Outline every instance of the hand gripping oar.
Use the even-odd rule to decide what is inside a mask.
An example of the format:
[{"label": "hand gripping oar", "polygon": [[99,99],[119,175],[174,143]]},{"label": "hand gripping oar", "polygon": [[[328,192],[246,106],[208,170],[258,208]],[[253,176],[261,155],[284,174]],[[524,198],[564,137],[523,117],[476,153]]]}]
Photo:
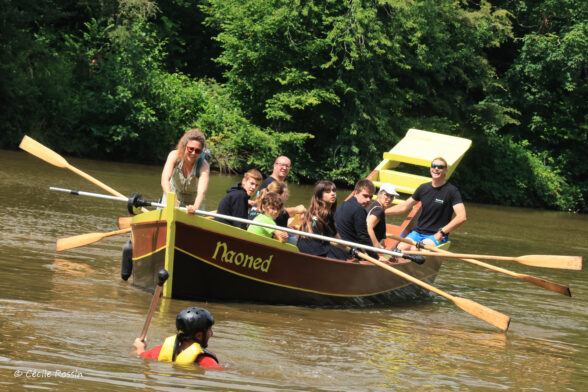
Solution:
[{"label": "hand gripping oar", "polygon": [[167,270],[161,269],[158,274],[158,281],[157,286],[154,293],[144,326],[141,334],[139,338],[142,341],[144,341],[147,333],[148,328],[158,301],[161,294],[163,283],[169,278],[169,274]]},{"label": "hand gripping oar", "polygon": [[[122,197],[125,196],[95,178],[71,165],[61,156],[55,152],[31,138],[25,135],[22,140],[19,146],[20,148],[41,159],[51,164],[60,168],[66,168],[70,170],[115,196]],[[143,208],[143,212],[147,212],[147,210]]]},{"label": "hand gripping oar", "polygon": [[125,229],[104,233],[97,232],[84,234],[70,237],[58,239],[56,245],[56,250],[61,251],[86,245],[97,242],[107,237],[119,235],[127,233],[131,231],[130,227]]},{"label": "hand gripping oar", "polygon": [[458,307],[476,317],[490,324],[503,331],[508,329],[510,321],[510,317],[499,312],[477,303],[471,300],[453,296],[406,273],[390,266],[362,252],[357,252],[358,256],[379,266],[411,282],[450,300],[455,303]]},{"label": "hand gripping oar", "polygon": [[[443,256],[449,258],[457,258],[461,259],[472,258],[483,260],[514,261],[526,265],[537,267],[574,270],[582,270],[582,256],[551,255],[527,255],[516,257],[497,256],[489,255],[467,254],[455,253],[449,252]],[[423,252],[413,251],[404,251],[405,254],[423,254]]]},{"label": "hand gripping oar", "polygon": [[[518,273],[492,265],[473,259],[464,258],[463,261],[505,274],[554,292],[571,297],[571,293],[569,287],[543,279],[528,275]],[[425,244],[425,249],[444,255],[451,254],[451,252],[428,245]],[[417,244],[411,239],[397,236],[391,234],[387,234],[388,237],[413,245]]]}]

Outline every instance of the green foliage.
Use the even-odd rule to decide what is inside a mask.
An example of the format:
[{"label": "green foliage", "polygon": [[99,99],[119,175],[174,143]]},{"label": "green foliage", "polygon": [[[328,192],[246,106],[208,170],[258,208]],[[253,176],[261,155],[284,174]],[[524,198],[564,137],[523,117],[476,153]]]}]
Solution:
[{"label": "green foliage", "polygon": [[293,177],[310,181],[326,178],[350,184],[368,173],[386,151],[411,127],[470,137],[475,142],[455,178],[468,199],[482,202],[588,211],[588,166],[581,160],[587,155],[588,47],[588,2],[581,0],[549,0],[535,3],[510,0],[471,2],[456,0],[203,0],[199,1],[107,0],[96,2],[73,0],[0,0],[0,128],[0,148],[15,148],[25,132],[58,151],[73,155],[128,161],[161,162],[186,129],[199,125],[208,136],[213,165],[226,172],[257,168],[269,172],[275,156],[285,154],[293,158]]},{"label": "green foliage", "polygon": [[284,1],[250,0],[235,1],[211,0],[206,10],[212,16],[206,21],[221,31],[217,37],[223,49],[217,61],[226,68],[227,87],[241,104],[245,114],[258,124],[281,131],[299,130],[311,133],[316,138],[305,146],[313,159],[309,164],[310,174],[315,178],[327,177],[352,183],[361,175],[366,175],[380,158],[383,148],[389,148],[408,127],[420,124],[452,125],[456,128],[467,123],[470,111],[495,75],[485,59],[483,49],[497,45],[509,36],[509,22],[504,11],[493,12],[486,1],[477,10],[469,10],[452,1]]},{"label": "green foliage", "polygon": [[[562,201],[554,203],[548,191],[537,195],[547,205],[568,209],[586,210],[588,197],[588,166],[582,162],[588,151],[588,113],[585,106],[588,98],[588,3],[584,1],[564,0],[551,0],[512,9],[522,23],[516,27],[520,32],[524,31],[523,22],[534,29],[517,42],[521,45],[503,79],[505,89],[493,91],[491,99],[515,110],[520,114],[515,115],[516,123],[501,130],[502,134],[511,135],[513,140],[517,140],[531,155],[542,158],[553,170],[559,181],[575,189],[562,196]],[[541,178],[545,179],[544,173],[537,173]]]},{"label": "green foliage", "polygon": [[[455,176],[455,180],[460,182],[460,190],[466,198],[483,203],[539,208],[546,207],[568,211],[575,211],[577,207],[577,201],[581,198],[578,187],[565,181],[555,167],[552,159],[546,158],[547,154],[539,155],[531,152],[527,141],[515,142],[512,137],[506,136],[490,135],[489,137],[477,140],[474,144],[475,148],[467,155]],[[467,181],[463,178],[482,178],[483,181]]]}]

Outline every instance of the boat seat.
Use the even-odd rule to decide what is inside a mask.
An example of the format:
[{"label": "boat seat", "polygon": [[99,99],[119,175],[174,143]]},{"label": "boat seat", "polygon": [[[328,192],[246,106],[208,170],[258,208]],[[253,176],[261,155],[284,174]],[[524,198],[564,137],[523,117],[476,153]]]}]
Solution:
[{"label": "boat seat", "polygon": [[[409,129],[404,138],[388,152],[383,153],[383,159],[395,162],[402,162],[418,166],[428,167],[433,159],[440,156],[446,160],[449,166],[446,178],[448,179],[451,175],[464,155],[471,145],[471,140],[463,138],[448,135],[440,134],[414,129]],[[389,170],[383,170],[384,173]],[[398,184],[394,182],[391,183]]]},{"label": "boat seat", "polygon": [[407,173],[400,172],[392,170],[380,170],[379,177],[380,181],[375,181],[374,185],[379,188],[382,183],[388,183],[395,184],[396,188],[399,193],[403,193],[407,194],[412,195],[417,188],[424,183],[431,182],[431,178],[426,177]]}]

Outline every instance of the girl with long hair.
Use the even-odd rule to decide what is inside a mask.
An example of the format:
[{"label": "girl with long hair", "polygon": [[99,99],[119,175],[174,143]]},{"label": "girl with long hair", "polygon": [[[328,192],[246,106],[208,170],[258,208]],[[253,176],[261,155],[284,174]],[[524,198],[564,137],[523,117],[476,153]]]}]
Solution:
[{"label": "girl with long hair", "polygon": [[[304,214],[301,220],[301,231],[328,237],[336,237],[337,234],[334,221],[334,217],[337,206],[336,191],[336,187],[333,182],[326,180],[321,180],[315,186],[308,210]],[[347,259],[346,252],[326,241],[300,236],[298,243],[299,250],[305,253],[326,257],[340,259]]]}]

